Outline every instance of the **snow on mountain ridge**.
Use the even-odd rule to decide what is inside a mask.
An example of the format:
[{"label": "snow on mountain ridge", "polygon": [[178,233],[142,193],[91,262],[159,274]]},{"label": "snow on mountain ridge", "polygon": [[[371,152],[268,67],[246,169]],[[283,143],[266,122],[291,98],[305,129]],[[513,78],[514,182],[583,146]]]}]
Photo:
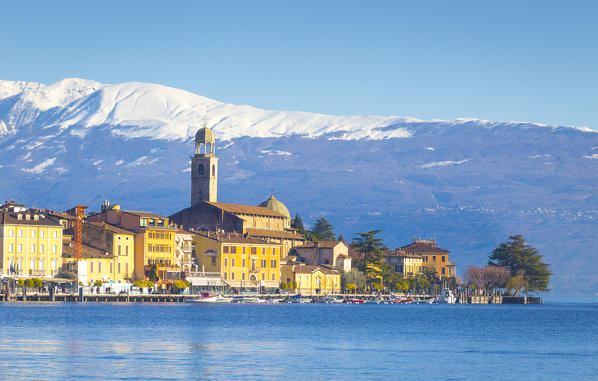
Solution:
[{"label": "snow on mountain ridge", "polygon": [[[493,128],[498,122],[467,118],[459,118],[451,121],[441,120],[423,120],[409,117],[364,115],[360,116],[334,116],[307,112],[266,110],[244,105],[233,105],[209,99],[183,90],[156,84],[133,82],[118,84],[104,84],[91,80],[67,78],[48,86],[33,82],[0,81],[0,104],[8,98],[15,97],[16,101],[5,115],[0,114],[0,122],[8,132],[20,126],[34,123],[42,112],[48,112],[40,128],[56,128],[61,132],[72,127],[71,134],[85,137],[87,129],[98,126],[110,126],[112,134],[130,138],[143,138],[177,140],[192,137],[205,121],[215,132],[219,140],[225,141],[244,136],[268,138],[298,134],[310,137],[326,136],[330,139],[338,140],[405,138],[411,137],[420,125],[433,123],[439,128],[472,123],[487,128]],[[534,126],[547,126],[535,123],[506,122],[501,124],[512,124]]]}]

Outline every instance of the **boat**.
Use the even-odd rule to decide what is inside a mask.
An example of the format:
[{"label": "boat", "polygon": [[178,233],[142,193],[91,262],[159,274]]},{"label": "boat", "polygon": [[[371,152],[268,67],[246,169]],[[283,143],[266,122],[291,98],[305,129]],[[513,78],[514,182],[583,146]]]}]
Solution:
[{"label": "boat", "polygon": [[351,299],[347,299],[343,301],[343,303],[352,304],[363,304],[366,302],[362,299],[353,298]]},{"label": "boat", "polygon": [[406,297],[408,298],[398,298],[393,300],[393,303],[398,304],[410,304],[414,302],[414,299],[410,297]]},{"label": "boat", "polygon": [[272,299],[266,299],[265,302],[267,304],[277,304],[282,302],[284,300],[282,299],[278,299],[274,298]]},{"label": "boat", "polygon": [[421,298],[417,298],[415,301],[415,303],[420,304],[432,304],[436,301],[435,300],[434,298],[427,298],[429,299]]},{"label": "boat", "polygon": [[298,294],[291,297],[290,298],[290,302],[293,303],[311,303],[313,299],[304,297],[300,294]]},{"label": "boat", "polygon": [[197,298],[190,299],[186,300],[189,302],[196,303],[216,303],[219,296],[220,295],[211,295],[208,293],[202,293],[201,297]]},{"label": "boat", "polygon": [[368,300],[365,300],[365,304],[380,304],[382,302],[381,299],[372,299]]},{"label": "boat", "polygon": [[325,296],[319,300],[319,303],[330,304],[341,303],[341,300],[339,300],[333,297],[329,296]]},{"label": "boat", "polygon": [[233,298],[229,297],[221,296],[223,295],[218,295],[218,298],[216,299],[216,303],[231,303],[233,300]]},{"label": "boat", "polygon": [[448,304],[455,304],[456,300],[456,298],[450,289],[446,288],[444,288],[443,290],[442,288],[440,295],[435,298],[435,302],[437,303]]}]

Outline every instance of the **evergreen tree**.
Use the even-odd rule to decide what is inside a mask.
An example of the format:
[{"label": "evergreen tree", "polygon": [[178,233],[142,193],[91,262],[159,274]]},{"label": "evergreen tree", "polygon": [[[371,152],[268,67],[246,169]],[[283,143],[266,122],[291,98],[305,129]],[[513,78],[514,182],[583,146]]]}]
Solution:
[{"label": "evergreen tree", "polygon": [[334,226],[328,222],[325,218],[322,217],[317,220],[315,225],[311,230],[314,239],[318,240],[334,240],[336,236],[334,232]]},{"label": "evergreen tree", "polygon": [[543,261],[543,256],[539,254],[537,250],[531,246],[527,245],[525,241],[521,235],[509,236],[510,243],[501,243],[493,252],[489,259],[488,264],[494,266],[503,266],[509,269],[511,274],[521,274],[526,285],[526,290],[531,292],[542,291],[548,291],[549,280],[552,273],[549,269],[549,265]]},{"label": "evergreen tree", "polygon": [[343,241],[345,241],[343,236],[341,235],[343,234],[339,234],[339,235],[337,239],[339,241],[345,242]]},{"label": "evergreen tree", "polygon": [[353,240],[351,247],[363,254],[364,258],[361,265],[361,270],[365,272],[368,265],[378,262],[382,256],[384,247],[383,240],[375,236],[382,231],[380,230],[374,230],[366,233],[359,233]]},{"label": "evergreen tree", "polygon": [[296,215],[294,219],[292,219],[291,223],[291,227],[298,230],[300,232],[301,232],[305,231],[303,223],[301,218],[297,212]]}]

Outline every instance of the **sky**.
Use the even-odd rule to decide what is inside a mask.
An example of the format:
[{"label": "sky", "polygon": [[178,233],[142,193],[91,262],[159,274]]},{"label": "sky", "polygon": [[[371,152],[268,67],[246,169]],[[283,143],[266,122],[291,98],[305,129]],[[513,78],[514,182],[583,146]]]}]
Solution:
[{"label": "sky", "polygon": [[182,89],[223,102],[280,110],[296,110],[341,115],[392,115],[431,119],[477,118],[500,121],[526,121],[598,129],[598,1],[294,1],[63,1],[59,2],[0,0],[0,79],[52,83],[67,77],[78,77],[109,83],[136,81],[158,83]]}]

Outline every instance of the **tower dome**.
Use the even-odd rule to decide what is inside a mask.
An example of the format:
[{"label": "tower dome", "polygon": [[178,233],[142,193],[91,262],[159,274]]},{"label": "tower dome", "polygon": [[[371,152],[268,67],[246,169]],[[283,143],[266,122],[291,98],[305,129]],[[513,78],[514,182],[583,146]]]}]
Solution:
[{"label": "tower dome", "polygon": [[266,200],[259,205],[260,207],[264,207],[281,214],[288,218],[290,218],[290,214],[286,206],[275,198],[272,194],[269,199]]},{"label": "tower dome", "polygon": [[215,155],[215,139],[214,134],[211,129],[204,125],[204,127],[200,128],[197,132],[195,136],[195,154],[208,155]]}]

